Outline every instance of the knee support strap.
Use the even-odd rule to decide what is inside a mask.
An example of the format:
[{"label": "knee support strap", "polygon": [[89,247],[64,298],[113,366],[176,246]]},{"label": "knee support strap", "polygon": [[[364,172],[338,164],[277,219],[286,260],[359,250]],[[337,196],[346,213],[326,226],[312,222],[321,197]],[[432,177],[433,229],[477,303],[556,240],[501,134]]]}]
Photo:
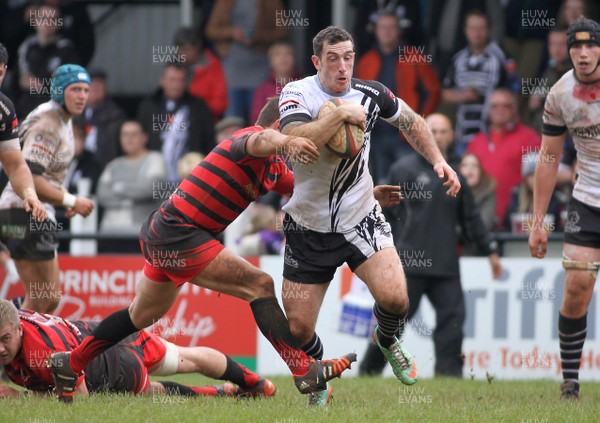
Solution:
[{"label": "knee support strap", "polygon": [[573,260],[564,254],[563,253],[563,257],[562,264],[564,269],[587,270],[590,275],[596,280],[598,272],[600,266],[600,262],[593,262],[579,261]]}]

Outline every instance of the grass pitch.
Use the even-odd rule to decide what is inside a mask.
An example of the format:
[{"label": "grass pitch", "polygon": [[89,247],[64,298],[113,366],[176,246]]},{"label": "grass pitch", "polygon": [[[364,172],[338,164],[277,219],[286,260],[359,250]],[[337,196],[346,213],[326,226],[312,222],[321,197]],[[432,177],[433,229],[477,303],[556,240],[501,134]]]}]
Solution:
[{"label": "grass pitch", "polygon": [[[538,423],[563,422],[600,422],[600,383],[583,383],[581,387],[581,400],[575,403],[559,401],[559,383],[555,381],[530,381],[526,382],[474,380],[437,379],[420,381],[412,387],[406,387],[396,380],[389,378],[356,378],[338,379],[333,382],[334,401],[326,410],[306,408],[306,398],[297,393],[290,377],[273,377],[278,390],[274,398],[251,400],[242,400],[231,398],[138,397],[130,395],[97,395],[87,398],[77,397],[72,407],[57,403],[55,399],[25,398],[0,400],[0,422],[13,423],[25,422],[29,423],[160,422],[239,422],[282,423],[358,422],[362,423],[379,422],[503,422]],[[166,379],[194,385],[212,384],[213,381],[194,375],[184,375]]]}]

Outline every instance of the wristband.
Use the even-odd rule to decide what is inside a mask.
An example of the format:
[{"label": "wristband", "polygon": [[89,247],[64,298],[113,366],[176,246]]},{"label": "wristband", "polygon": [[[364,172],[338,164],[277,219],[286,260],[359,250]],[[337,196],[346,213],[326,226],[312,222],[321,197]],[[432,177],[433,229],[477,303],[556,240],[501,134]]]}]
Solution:
[{"label": "wristband", "polygon": [[76,196],[73,195],[67,192],[64,192],[63,201],[62,199],[62,204],[64,207],[68,207],[71,208],[75,206],[76,202]]},{"label": "wristband", "polygon": [[26,199],[30,197],[36,199],[38,198],[36,193],[35,189],[31,187],[28,187],[23,190],[23,199]]}]

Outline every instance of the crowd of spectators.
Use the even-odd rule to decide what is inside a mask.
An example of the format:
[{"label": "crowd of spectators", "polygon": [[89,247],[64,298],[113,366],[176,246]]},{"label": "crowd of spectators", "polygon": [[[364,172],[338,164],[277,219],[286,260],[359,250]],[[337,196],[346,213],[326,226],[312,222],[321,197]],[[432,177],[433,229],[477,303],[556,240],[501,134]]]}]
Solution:
[{"label": "crowd of spectators", "polygon": [[[394,1],[354,0],[350,3],[356,14],[354,33],[356,44],[355,78],[380,80],[419,114],[445,113],[455,125],[455,136],[449,151],[469,185],[487,230],[517,232],[525,226],[516,223],[531,211],[531,176],[540,146],[541,117],[545,97],[551,87],[571,66],[566,46],[566,27],[581,15],[598,19],[593,2],[585,0],[462,0]],[[302,71],[297,59],[302,56],[290,39],[295,25],[279,25],[276,12],[289,10],[287,2],[279,0],[216,0],[201,26],[179,28],[169,40],[186,61],[166,64],[155,91],[144,94],[135,113],[123,110],[107,91],[109,76],[104,70],[92,68],[89,101],[83,114],[74,123],[76,154],[66,179],[72,193],[77,191],[78,181],[87,177],[102,209],[100,230],[121,230],[120,225],[138,227],[145,212],[157,206],[182,178],[179,167],[200,161],[213,147],[239,129],[255,122],[258,112],[270,96],[278,95],[286,83],[314,73],[313,68]],[[49,79],[54,69],[65,63],[88,65],[94,56],[95,38],[86,4],[69,0],[13,0],[0,4],[0,39],[7,47],[12,59],[7,80],[1,90],[14,100],[21,121],[36,106],[49,98]],[[390,164],[414,151],[395,128],[378,121],[373,131],[370,165],[375,184],[388,180]],[[277,216],[278,207],[263,205],[274,209],[259,213],[241,242],[248,250],[279,252],[279,231],[264,216]],[[567,138],[559,175],[559,185],[551,207],[554,230],[561,230],[565,204],[577,172],[572,142]]]}]

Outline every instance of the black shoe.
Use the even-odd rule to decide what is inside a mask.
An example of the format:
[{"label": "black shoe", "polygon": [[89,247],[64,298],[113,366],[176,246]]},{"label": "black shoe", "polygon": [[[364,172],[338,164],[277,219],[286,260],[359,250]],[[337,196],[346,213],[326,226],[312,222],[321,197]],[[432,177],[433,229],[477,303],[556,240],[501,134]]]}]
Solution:
[{"label": "black shoe", "polygon": [[570,382],[564,382],[561,386],[561,391],[560,400],[571,400],[575,401],[579,399],[579,388],[580,386],[578,382],[568,381]]},{"label": "black shoe", "polygon": [[350,353],[340,358],[328,360],[322,360],[312,361],[306,374],[299,376],[294,376],[294,381],[297,388],[302,394],[306,394],[324,390],[328,387],[326,382],[336,377],[340,377],[343,371],[351,367],[351,363],[356,361],[356,353]]},{"label": "black shoe", "polygon": [[55,390],[59,401],[69,404],[73,402],[73,399],[77,382],[79,376],[71,369],[70,362],[70,353],[64,352],[57,352],[48,356],[48,366],[55,382]]}]

